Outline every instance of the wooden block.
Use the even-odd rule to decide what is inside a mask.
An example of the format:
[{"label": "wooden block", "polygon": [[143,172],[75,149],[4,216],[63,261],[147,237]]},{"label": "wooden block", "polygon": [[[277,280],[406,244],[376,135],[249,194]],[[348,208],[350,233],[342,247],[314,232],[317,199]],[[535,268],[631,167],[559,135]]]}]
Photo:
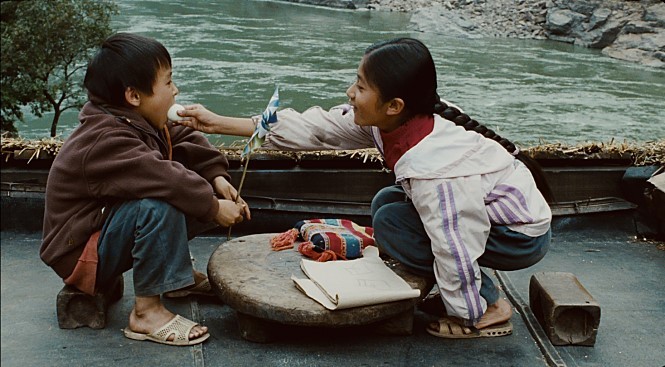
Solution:
[{"label": "wooden block", "polygon": [[124,290],[124,278],[119,276],[113,286],[107,290],[98,292],[95,296],[88,295],[71,286],[64,286],[57,296],[56,308],[59,327],[63,329],[72,329],[85,326],[95,329],[103,329],[106,325],[106,319],[108,307],[113,303],[122,298]]},{"label": "wooden block", "polygon": [[573,345],[594,346],[600,321],[601,309],[599,304],[572,273],[558,272],[541,272],[533,275],[530,280],[529,292],[530,306],[534,315],[541,325],[553,345]]}]

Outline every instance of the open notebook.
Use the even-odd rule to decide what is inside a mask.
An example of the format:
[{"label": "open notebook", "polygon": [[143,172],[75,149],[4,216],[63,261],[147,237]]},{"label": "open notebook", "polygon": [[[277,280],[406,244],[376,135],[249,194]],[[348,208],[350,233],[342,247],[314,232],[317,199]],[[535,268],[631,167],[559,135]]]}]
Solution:
[{"label": "open notebook", "polygon": [[341,309],[370,305],[419,297],[420,293],[419,289],[413,289],[400,277],[384,264],[379,255],[378,249],[373,246],[369,246],[364,249],[362,258],[345,261],[318,262],[306,259],[301,260],[301,268],[308,278],[298,278],[292,275],[292,279],[300,290],[308,296],[330,310]]}]

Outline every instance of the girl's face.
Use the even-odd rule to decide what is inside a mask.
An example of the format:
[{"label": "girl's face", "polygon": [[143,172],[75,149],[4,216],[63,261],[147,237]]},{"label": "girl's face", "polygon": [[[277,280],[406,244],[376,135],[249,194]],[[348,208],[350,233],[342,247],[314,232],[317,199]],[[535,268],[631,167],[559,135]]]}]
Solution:
[{"label": "girl's face", "polygon": [[167,121],[167,114],[169,109],[175,102],[175,97],[179,92],[172,80],[172,69],[167,67],[159,70],[157,74],[156,80],[153,84],[153,94],[149,96],[140,92],[140,103],[136,110],[154,127],[159,130],[163,128]]},{"label": "girl's face", "polygon": [[363,58],[358,68],[356,81],[347,89],[346,93],[349,99],[349,103],[353,106],[354,112],[354,123],[361,126],[376,126],[383,130],[386,121],[388,104],[383,102],[377,89],[369,83],[365,76],[363,69],[365,58]]}]

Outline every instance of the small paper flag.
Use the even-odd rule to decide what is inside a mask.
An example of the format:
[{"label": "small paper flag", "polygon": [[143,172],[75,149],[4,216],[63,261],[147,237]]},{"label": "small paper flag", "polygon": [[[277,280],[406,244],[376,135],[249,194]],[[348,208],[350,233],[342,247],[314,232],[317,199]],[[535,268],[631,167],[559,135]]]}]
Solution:
[{"label": "small paper flag", "polygon": [[265,110],[262,114],[261,120],[257,125],[255,131],[249,139],[241,154],[241,159],[245,160],[245,157],[253,152],[260,147],[265,140],[265,137],[271,128],[271,125],[277,122],[277,117],[276,112],[279,106],[279,92],[277,86]]}]

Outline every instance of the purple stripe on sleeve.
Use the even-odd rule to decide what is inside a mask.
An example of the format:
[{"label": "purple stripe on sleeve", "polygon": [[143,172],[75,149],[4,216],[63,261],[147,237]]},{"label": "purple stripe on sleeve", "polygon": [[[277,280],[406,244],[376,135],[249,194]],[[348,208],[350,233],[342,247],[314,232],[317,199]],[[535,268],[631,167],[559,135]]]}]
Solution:
[{"label": "purple stripe on sleeve", "polygon": [[491,202],[491,200],[495,200],[503,196],[512,195],[519,200],[520,204],[525,208],[527,207],[526,199],[521,191],[515,187],[510,185],[500,184],[493,188],[492,192],[486,197],[486,202],[488,198]]},{"label": "purple stripe on sleeve", "polygon": [[500,210],[503,215],[503,217],[507,219],[507,220],[506,224],[511,223],[519,223],[523,222],[521,218],[507,205],[503,201],[499,200],[492,204]]},{"label": "purple stripe on sleeve", "polygon": [[[475,283],[475,276],[468,253],[463,243],[458,226],[458,221],[451,184],[446,182],[445,187],[442,183],[437,188],[442,215],[444,235],[450,247],[451,253],[454,257],[458,274],[460,278],[462,292],[465,298],[469,312],[470,320],[476,320],[482,313],[482,308],[479,293]],[[464,253],[465,258],[464,263],[460,255],[460,251]]]},{"label": "purple stripe on sleeve", "polygon": [[498,199],[498,202],[502,203],[507,206],[506,202],[516,209],[513,213],[517,216],[522,216],[525,221],[532,221],[528,208],[526,204],[526,200],[520,191],[508,193],[502,198]]},{"label": "purple stripe on sleeve", "polygon": [[[514,206],[508,205],[505,201],[499,200],[497,204],[510,219],[512,223],[529,223],[533,222],[533,218],[527,213],[519,209],[519,207],[515,208]],[[515,212],[512,208],[518,209]],[[512,204],[514,202],[508,201]]]},{"label": "purple stripe on sleeve", "polygon": [[492,222],[496,224],[508,224],[506,218],[503,217],[496,206],[496,202],[494,202],[489,205],[487,205],[488,211],[488,213]]},{"label": "purple stripe on sleeve", "polygon": [[505,224],[526,223],[533,223],[533,218],[530,214],[525,198],[521,191],[514,187],[506,185],[499,185],[485,198],[485,202],[490,208],[494,208],[496,216],[503,212],[502,218],[508,220],[507,222],[499,220],[497,223]]}]

